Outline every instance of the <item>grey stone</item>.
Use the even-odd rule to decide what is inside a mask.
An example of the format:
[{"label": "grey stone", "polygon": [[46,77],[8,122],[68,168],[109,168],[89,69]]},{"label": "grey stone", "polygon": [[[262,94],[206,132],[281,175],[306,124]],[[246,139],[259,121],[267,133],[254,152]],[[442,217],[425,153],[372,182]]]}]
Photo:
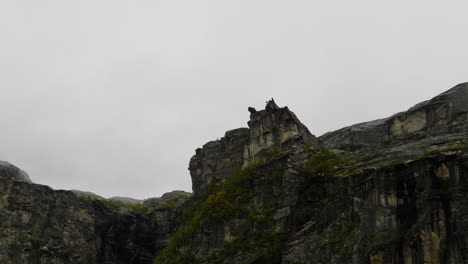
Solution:
[{"label": "grey stone", "polygon": [[[131,205],[112,203],[94,194],[83,192],[55,191],[48,187],[30,183],[29,177],[12,164],[0,162],[0,264],[99,263],[153,263],[153,259],[164,249],[177,230],[183,230],[176,237],[178,244],[170,248],[175,257],[188,256],[184,263],[191,261],[190,256],[197,257],[197,263],[250,264],[260,263],[281,264],[316,263],[347,264],[437,264],[468,263],[468,124],[468,107],[467,84],[461,84],[432,99],[391,117],[348,127],[326,134],[317,140],[287,107],[279,108],[272,98],[264,110],[252,112],[248,123],[249,127],[229,131],[219,140],[209,142],[199,149],[190,161],[189,168],[193,184],[194,195],[183,191],[173,191],[160,197],[143,200],[143,204]],[[239,205],[241,209],[226,219],[214,221],[200,216],[206,210],[204,202],[210,194],[205,195],[209,185],[225,180],[235,172],[259,160],[263,161],[249,168],[249,174],[243,183],[243,196],[226,202],[228,207]],[[335,150],[349,162],[335,175],[326,176],[310,174],[303,166],[310,164],[310,150],[320,151],[324,145]],[[280,235],[281,243],[275,240],[275,235]]]},{"label": "grey stone", "polygon": [[33,183],[30,179],[28,174],[24,171],[6,161],[0,161],[0,179],[8,179],[20,182]]},{"label": "grey stone", "polygon": [[462,83],[432,99],[418,104],[408,110],[408,111],[396,114],[388,118],[358,124],[340,129],[336,131],[327,133],[319,138],[328,148],[352,151],[362,149],[367,149],[389,145],[394,145],[400,143],[405,143],[435,136],[456,133],[462,133],[467,132],[468,123],[467,119],[468,109],[468,83]]}]

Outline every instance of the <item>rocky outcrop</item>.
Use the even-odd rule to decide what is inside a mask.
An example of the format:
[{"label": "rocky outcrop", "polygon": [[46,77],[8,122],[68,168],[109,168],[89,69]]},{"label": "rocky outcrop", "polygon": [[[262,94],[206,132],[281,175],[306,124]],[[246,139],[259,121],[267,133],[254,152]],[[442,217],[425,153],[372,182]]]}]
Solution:
[{"label": "rocky outcrop", "polygon": [[245,147],[249,140],[249,129],[245,128],[241,128],[226,132],[225,136],[219,140],[209,142],[202,146],[204,147],[196,150],[196,154],[191,158],[189,166],[190,173],[192,180],[192,189],[195,194],[199,193],[205,190],[206,186],[210,184],[224,179],[230,175],[236,170],[241,167],[244,162],[243,157],[243,152]]},{"label": "rocky outcrop", "polygon": [[72,192],[76,195],[80,197],[88,199],[103,200],[107,200],[107,199],[103,197],[92,192],[83,191],[79,190],[69,190]]},{"label": "rocky outcrop", "polygon": [[128,197],[112,197],[108,199],[110,200],[109,201],[117,203],[135,204],[143,204],[144,200],[141,200]]},{"label": "rocky outcrop", "polygon": [[192,198],[192,194],[184,191],[173,191],[165,194],[162,197],[146,199],[143,204],[148,210],[146,216],[150,221],[155,233],[152,235],[155,246],[155,250],[153,256],[155,255],[167,246],[169,240],[174,234],[180,226],[185,208],[186,202]]},{"label": "rocky outcrop", "polygon": [[283,149],[293,144],[294,141],[302,142],[312,146],[319,147],[319,142],[317,138],[311,134],[307,127],[301,123],[294,113],[292,112],[286,107],[281,108],[277,106],[273,99],[267,102],[265,110],[255,112],[251,113],[248,125],[250,129],[250,138],[249,143],[246,147],[244,153],[244,166],[259,158],[264,157],[267,153],[269,151],[276,149]]},{"label": "rocky outcrop", "polygon": [[[0,188],[0,199],[1,203],[0,218],[0,263],[127,263],[131,261],[138,263],[145,263],[145,258],[150,258],[154,248],[150,234],[144,243],[135,240],[135,232],[150,229],[149,224],[144,221],[135,222],[136,215],[118,215],[98,201],[83,200],[76,197],[72,192],[64,191],[55,191],[46,186],[34,185],[11,181],[2,181]],[[136,251],[140,252],[134,255]]]},{"label": "rocky outcrop", "polygon": [[[249,137],[244,149],[242,170],[224,174],[215,181],[208,181],[211,187],[200,192],[192,202],[190,213],[171,243],[157,258],[157,263],[216,263],[235,264],[274,263],[393,264],[429,264],[468,263],[468,210],[466,206],[468,197],[468,174],[467,85],[461,84],[431,100],[389,118],[356,125],[326,134],[317,140],[287,108],[280,108],[271,100],[261,112],[250,108]],[[337,151],[341,156],[323,149],[322,144]],[[204,156],[194,156],[199,164],[205,164]]]},{"label": "rocky outcrop", "polygon": [[134,263],[183,264],[188,263],[211,264],[318,264],[468,264],[468,85],[461,84],[428,101],[388,118],[356,125],[328,133],[317,140],[287,107],[279,108],[272,99],[263,110],[250,109],[249,127],[228,131],[222,139],[209,142],[197,150],[189,165],[194,195],[181,191],[175,191],[156,198],[139,201],[119,198],[117,202],[83,192],[55,191],[48,187],[32,184],[21,170],[7,163],[0,163],[0,263],[54,263]]},{"label": "rocky outcrop", "polygon": [[168,239],[175,230],[180,218],[180,204],[170,203],[174,198],[169,199],[164,206],[129,207],[93,198],[82,198],[69,191],[55,191],[46,186],[24,183],[2,177],[0,184],[0,263],[9,264],[58,264],[81,263],[85,264],[118,263],[151,263],[155,253],[166,245]]},{"label": "rocky outcrop", "polygon": [[268,101],[265,110],[258,111],[249,107],[250,117],[248,124],[249,128],[242,128],[233,130],[226,132],[225,136],[219,140],[208,142],[201,148],[196,150],[196,154],[191,159],[189,168],[192,179],[193,190],[195,194],[203,191],[207,185],[217,182],[226,178],[235,171],[267,155],[269,151],[285,149],[297,142],[303,142],[312,146],[319,147],[319,142],[317,138],[310,133],[306,126],[301,123],[294,113],[286,107],[281,108],[277,106],[273,99]]},{"label": "rocky outcrop", "polygon": [[457,133],[466,133],[468,130],[468,83],[464,83],[458,85],[451,89],[428,101],[418,104],[406,111],[387,118],[355,125],[325,134],[319,138],[327,147],[339,150],[353,151],[363,149],[373,148],[420,140],[425,138]]},{"label": "rocky outcrop", "polygon": [[[462,153],[421,159],[407,163],[370,170],[352,177],[329,179],[319,178],[302,193],[297,211],[293,211],[292,222],[299,224],[294,233],[289,237],[281,263],[351,263],[355,264],[400,263],[405,264],[434,263],[468,263],[468,250],[467,246],[468,232],[468,208],[466,204],[468,200],[468,169],[467,165],[468,157]],[[304,217],[305,210],[316,211]]]},{"label": "rocky outcrop", "polygon": [[21,182],[32,183],[27,173],[15,166],[9,163],[4,161],[0,161],[0,180],[11,180]]}]

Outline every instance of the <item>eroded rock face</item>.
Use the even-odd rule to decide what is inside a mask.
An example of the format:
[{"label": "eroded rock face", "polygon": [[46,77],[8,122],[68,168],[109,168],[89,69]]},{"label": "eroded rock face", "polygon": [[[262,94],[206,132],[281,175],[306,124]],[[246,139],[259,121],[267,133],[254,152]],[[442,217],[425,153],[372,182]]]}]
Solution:
[{"label": "eroded rock face", "polygon": [[203,147],[196,150],[196,154],[191,158],[189,166],[190,173],[192,180],[192,188],[195,194],[203,191],[207,185],[221,180],[227,177],[242,166],[243,162],[243,153],[245,146],[249,140],[249,128],[241,128],[226,132],[225,136],[219,140],[208,142]]},{"label": "eroded rock face", "polygon": [[246,147],[244,153],[244,165],[246,165],[253,161],[266,155],[268,151],[275,149],[282,149],[287,148],[288,144],[293,144],[294,141],[318,147],[319,146],[319,142],[317,138],[311,134],[307,127],[302,124],[293,112],[292,112],[286,107],[281,108],[277,106],[275,102],[272,100],[267,103],[265,110],[251,113],[249,122],[248,123],[250,130],[250,138],[249,143]]},{"label": "eroded rock face", "polygon": [[[434,263],[467,263],[468,251],[466,245],[468,237],[468,224],[466,220],[468,215],[467,198],[468,169],[464,164],[468,157],[463,155],[450,155],[423,159],[409,163],[372,170],[350,178],[338,179],[320,179],[303,193],[297,208],[313,208],[323,213],[317,214],[310,214],[308,219],[301,211],[293,211],[293,217],[306,223],[297,229],[299,233],[291,236],[287,253],[281,263],[400,263],[405,264]],[[314,208],[313,204],[322,205],[326,203],[328,209]]]},{"label": "eroded rock face", "polygon": [[[245,264],[265,263],[312,264],[320,263],[349,264],[435,264],[468,263],[468,173],[467,84],[461,84],[429,101],[419,104],[407,111],[388,118],[349,127],[325,135],[317,141],[288,108],[280,108],[271,100],[263,111],[251,111],[248,141],[244,148],[243,167],[248,168],[249,174],[245,181],[227,190],[222,188],[204,197],[195,198],[194,202],[204,203],[216,201],[227,192],[243,188],[242,196],[227,201],[220,199],[220,205],[227,208],[234,206],[247,212],[231,215],[224,215],[223,221],[210,221],[209,215],[197,224],[192,234],[179,244],[173,253],[201,263]],[[326,155],[310,164],[310,150],[322,151],[322,144],[339,151],[348,162],[339,174],[327,175],[322,172],[309,174],[304,166],[326,166]],[[269,150],[280,149],[282,154],[266,160],[266,164],[252,162],[268,155]],[[247,164],[261,164],[253,168]],[[275,243],[280,235],[280,246]],[[332,171],[338,164],[331,165]]]},{"label": "eroded rock face", "polygon": [[0,180],[4,179],[7,180],[11,180],[21,182],[32,183],[27,173],[15,166],[9,163],[4,161],[0,161]]},{"label": "eroded rock face", "polygon": [[167,202],[177,199],[172,197],[168,201],[161,197],[163,205],[157,206],[148,205],[147,212],[137,212],[131,208],[120,209],[111,207],[99,200],[81,198],[69,191],[55,191],[46,186],[24,183],[2,177],[0,184],[0,264],[67,264],[74,263],[78,264],[151,263],[156,252],[165,246],[169,237],[174,232],[180,218],[180,203],[176,204]]},{"label": "eroded rock face", "polygon": [[[0,185],[0,198],[1,204],[0,219],[0,263],[112,263],[119,258],[130,260],[132,253],[130,245],[132,239],[121,244],[119,242],[126,234],[130,237],[132,233],[127,225],[134,223],[131,216],[117,217],[112,211],[98,203],[78,199],[73,193],[65,191],[54,191],[49,187],[37,185],[33,185],[12,181],[3,181]],[[112,229],[118,230],[123,233],[115,233]],[[123,261],[114,263],[125,263]]]},{"label": "eroded rock face", "polygon": [[[228,131],[222,139],[206,143],[191,159],[189,167],[195,196],[179,190],[132,205],[114,204],[97,195],[81,192],[55,191],[48,187],[34,184],[18,168],[6,163],[0,163],[0,263],[10,264],[113,263],[152,263],[155,256],[166,256],[157,263],[288,264],[468,264],[468,85],[461,84],[430,100],[389,118],[360,124],[329,133],[317,140],[287,107],[280,108],[271,99],[264,110],[250,109],[249,127]],[[324,150],[323,144],[338,151],[342,157]],[[173,242],[167,255],[164,250],[172,236]],[[214,183],[219,183],[211,189],[206,187]]]},{"label": "eroded rock face", "polygon": [[429,137],[458,133],[466,133],[468,130],[468,83],[462,83],[428,101],[416,105],[405,112],[399,113],[391,117],[370,122],[363,123],[344,128],[336,131],[325,134],[319,138],[327,147],[335,149],[350,151],[393,145],[401,142],[406,143],[410,141],[415,141]]},{"label": "eroded rock face", "polygon": [[265,110],[257,111],[249,107],[250,117],[248,124],[249,128],[242,128],[233,130],[226,132],[225,136],[219,140],[208,142],[201,148],[196,150],[196,154],[191,159],[189,168],[192,179],[193,188],[194,193],[200,193],[208,185],[226,178],[231,175],[234,171],[254,161],[267,155],[269,151],[284,149],[291,145],[299,142],[313,146],[319,147],[319,141],[299,120],[294,113],[286,107],[281,108],[277,106],[275,102],[272,100],[266,104]]}]

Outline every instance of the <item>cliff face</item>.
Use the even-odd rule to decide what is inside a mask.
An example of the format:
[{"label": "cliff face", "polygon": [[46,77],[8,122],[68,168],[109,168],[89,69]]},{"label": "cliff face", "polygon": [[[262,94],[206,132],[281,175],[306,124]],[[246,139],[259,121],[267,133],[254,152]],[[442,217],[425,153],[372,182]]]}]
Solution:
[{"label": "cliff face", "polygon": [[468,130],[468,125],[467,121],[468,117],[468,83],[462,83],[434,98],[416,105],[407,111],[399,113],[387,118],[355,125],[325,134],[320,139],[329,148],[351,151],[372,148],[376,148],[419,140],[430,137],[439,136],[446,136],[457,133],[466,133]]},{"label": "cliff face", "polygon": [[210,184],[222,180],[244,164],[243,155],[244,149],[249,139],[249,129],[245,128],[238,129],[226,132],[225,136],[219,140],[208,142],[203,147],[196,150],[196,154],[190,160],[189,168],[192,180],[192,188],[195,194],[201,192]]},{"label": "cliff face", "polygon": [[[239,158],[236,167],[227,172],[217,171],[216,166],[212,167],[217,180],[210,180],[203,190],[193,190],[200,193],[190,205],[193,211],[166,248],[157,258],[157,263],[293,263],[413,264],[468,263],[468,209],[466,205],[468,194],[468,108],[468,85],[461,84],[430,100],[389,118],[356,125],[333,132],[316,139],[287,108],[279,108],[271,100],[264,111],[250,110],[249,137],[244,136],[238,146],[244,145],[243,167]],[[213,156],[231,156],[227,148]],[[208,161],[197,153],[194,158],[201,164]],[[238,158],[242,147],[235,149]],[[191,166],[191,171],[195,171],[196,166]]]},{"label": "cliff face", "polygon": [[317,147],[320,145],[318,139],[310,133],[308,129],[299,120],[287,107],[281,108],[277,106],[275,102],[272,100],[267,103],[265,110],[257,111],[252,109],[248,124],[249,128],[242,128],[226,132],[225,136],[219,140],[208,142],[201,148],[196,150],[196,154],[191,159],[189,168],[192,179],[193,189],[194,193],[199,193],[203,191],[207,185],[218,182],[226,178],[241,167],[244,167],[268,154],[269,151],[285,149],[297,142],[302,142]]},{"label": "cliff face", "polygon": [[261,112],[250,107],[249,127],[228,131],[220,140],[209,142],[196,151],[189,164],[194,194],[191,199],[187,193],[173,192],[160,198],[147,200],[141,205],[127,205],[105,202],[91,196],[85,199],[67,191],[54,191],[48,187],[22,182],[18,168],[8,166],[0,172],[0,263],[153,263],[172,263],[278,264],[319,263],[350,264],[468,264],[468,85],[461,84],[434,98],[389,118],[355,125],[316,138],[287,107],[279,108],[272,99]]},{"label": "cliff face", "polygon": [[468,263],[468,209],[466,205],[468,188],[468,155],[453,154],[421,159],[402,164],[368,170],[352,177],[337,179],[318,178],[300,196],[297,214],[303,217],[303,211],[308,208],[312,212],[303,220],[296,223],[300,224],[307,221],[296,229],[285,246],[286,253],[280,263],[368,263],[372,264],[395,263]]},{"label": "cliff face", "polygon": [[[151,263],[155,252],[165,246],[167,240],[177,225],[180,212],[178,212],[180,204],[173,203],[173,198],[166,199],[162,198],[162,202],[173,204],[158,204],[141,207],[122,206],[108,202],[79,197],[69,191],[55,191],[48,187],[3,178],[0,185],[0,263],[11,264],[29,263],[33,264],[70,263]],[[186,201],[187,195],[179,195],[178,198]]]}]

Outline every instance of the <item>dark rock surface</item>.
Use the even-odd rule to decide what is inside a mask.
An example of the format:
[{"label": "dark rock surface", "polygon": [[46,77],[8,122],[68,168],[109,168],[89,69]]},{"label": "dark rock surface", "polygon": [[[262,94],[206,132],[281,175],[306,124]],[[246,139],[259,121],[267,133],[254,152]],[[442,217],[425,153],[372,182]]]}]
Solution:
[{"label": "dark rock surface", "polygon": [[103,197],[92,192],[77,190],[69,190],[72,192],[76,195],[80,197],[90,199],[103,200],[107,200],[107,199]]},{"label": "dark rock surface", "polygon": [[[468,263],[468,250],[467,246],[468,232],[468,209],[467,204],[468,168],[466,164],[468,156],[460,154],[454,154],[421,159],[413,162],[370,170],[353,177],[336,179],[318,179],[303,193],[297,206],[301,210],[293,211],[292,221],[297,227],[294,234],[289,237],[281,263],[370,263],[374,264],[381,263]],[[306,211],[312,212],[305,216]]]},{"label": "dark rock surface", "polygon": [[0,184],[0,264],[27,264],[112,263],[151,263],[155,253],[164,246],[177,225],[180,214],[178,204],[169,204],[165,206],[149,206],[140,212],[137,208],[120,207],[116,204],[94,199],[80,197],[69,191],[55,191],[46,186],[25,183],[2,178]]},{"label": "dark rock surface", "polygon": [[[263,263],[406,264],[423,264],[468,263],[468,146],[467,85],[461,84],[429,101],[417,105],[406,112],[397,114],[389,118],[356,125],[326,134],[317,141],[287,108],[279,108],[273,101],[269,101],[265,110],[251,113],[249,124],[250,136],[245,148],[243,168],[248,170],[248,177],[242,181],[236,173],[219,177],[226,181],[209,181],[208,192],[195,198],[199,214],[182,224],[181,230],[190,230],[174,235],[185,239],[174,239],[174,246],[167,248],[161,253],[157,263],[223,263],[228,264]],[[340,159],[323,151],[322,144],[342,154]],[[231,207],[237,208],[237,213],[225,214],[212,208],[222,208],[228,212]],[[229,197],[229,192],[237,193],[242,188],[242,196]],[[198,162],[203,165],[205,159],[199,155]],[[312,173],[305,168],[315,169]],[[331,163],[341,160],[345,163]],[[228,180],[237,177],[233,182]]]},{"label": "dark rock surface", "polygon": [[189,168],[192,179],[193,190],[195,194],[203,191],[206,186],[224,179],[240,168],[266,155],[268,151],[286,148],[295,141],[299,141],[314,146],[319,147],[319,142],[317,138],[310,133],[306,126],[301,123],[294,113],[286,107],[281,108],[277,106],[275,102],[272,100],[267,102],[265,110],[257,111],[251,111],[250,120],[248,123],[249,128],[240,128],[226,132],[225,136],[219,140],[208,142],[201,148],[196,150],[196,154],[191,159]]},{"label": "dark rock surface", "polygon": [[241,167],[244,162],[243,155],[245,147],[249,139],[249,128],[241,128],[226,132],[225,136],[219,140],[209,142],[202,146],[204,147],[196,150],[196,154],[191,158],[189,166],[190,173],[192,180],[192,188],[195,194],[203,191],[208,184],[224,179],[240,167]]},{"label": "dark rock surface", "polygon": [[144,200],[141,204],[116,203],[81,193],[76,195],[68,191],[55,191],[48,187],[34,184],[17,168],[7,163],[0,163],[0,263],[154,263],[281,264],[468,264],[468,84],[461,84],[408,110],[385,119],[359,124],[328,133],[317,139],[287,107],[278,107],[272,98],[261,111],[250,109],[249,127],[229,131],[219,140],[209,142],[197,150],[189,165],[194,195],[181,191],[170,192],[161,197]]},{"label": "dark rock surface", "polygon": [[0,161],[0,180],[11,180],[21,182],[32,183],[27,173],[15,166],[9,163],[4,161]]},{"label": "dark rock surface", "polygon": [[256,159],[265,155],[269,151],[273,149],[283,149],[288,147],[294,141],[299,141],[312,146],[319,147],[319,142],[317,138],[311,134],[307,127],[301,123],[294,113],[286,107],[281,108],[277,106],[275,102],[272,100],[267,102],[265,110],[259,111],[251,114],[248,124],[250,131],[249,143],[246,147],[244,155],[244,164],[248,164]]}]

